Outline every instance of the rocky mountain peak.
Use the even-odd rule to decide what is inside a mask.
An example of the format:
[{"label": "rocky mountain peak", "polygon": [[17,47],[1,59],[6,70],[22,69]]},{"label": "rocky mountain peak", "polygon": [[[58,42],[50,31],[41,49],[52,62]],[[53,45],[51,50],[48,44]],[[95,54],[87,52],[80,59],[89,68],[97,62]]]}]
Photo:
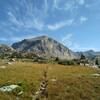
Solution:
[{"label": "rocky mountain peak", "polygon": [[62,59],[74,59],[76,57],[74,52],[73,52],[69,49],[60,43],[53,39],[49,37],[45,36],[40,36],[38,37],[37,37],[29,39],[25,39],[19,42],[13,44],[12,47],[18,51],[33,52],[38,53],[36,54],[40,54],[40,56],[51,57],[58,57]]}]

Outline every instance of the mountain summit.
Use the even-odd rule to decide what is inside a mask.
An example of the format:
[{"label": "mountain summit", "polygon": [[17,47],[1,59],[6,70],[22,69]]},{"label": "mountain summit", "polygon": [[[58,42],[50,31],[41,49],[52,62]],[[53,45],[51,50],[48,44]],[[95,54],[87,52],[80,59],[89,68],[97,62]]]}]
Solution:
[{"label": "mountain summit", "polygon": [[49,58],[52,57],[57,57],[61,59],[72,59],[76,58],[76,56],[74,52],[73,52],[69,49],[60,43],[53,39],[49,37],[45,36],[40,36],[38,37],[29,39],[25,39],[19,42],[13,44],[12,46],[15,50],[19,51],[32,52],[33,52],[40,55],[40,56],[44,56]]}]

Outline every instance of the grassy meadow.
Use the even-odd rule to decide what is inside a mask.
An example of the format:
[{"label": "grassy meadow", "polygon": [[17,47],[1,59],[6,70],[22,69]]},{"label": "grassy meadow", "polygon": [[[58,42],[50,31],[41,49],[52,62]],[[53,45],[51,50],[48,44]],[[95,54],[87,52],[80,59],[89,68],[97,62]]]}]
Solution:
[{"label": "grassy meadow", "polygon": [[[29,62],[14,62],[14,63],[10,65],[6,65],[5,64],[6,68],[0,68],[0,87],[4,85],[11,84],[21,84],[22,88],[24,92],[23,94],[19,96],[14,93],[6,93],[0,92],[0,100],[18,100],[16,99],[17,97],[21,98],[19,100],[32,100],[31,96],[37,91],[40,85],[41,80],[43,75],[43,71],[48,68],[47,72],[48,76],[48,90],[47,88],[48,94],[48,100],[100,100],[100,76],[94,76],[94,74],[100,74],[100,70],[98,69],[86,67],[74,66],[67,66],[55,64],[41,64]],[[0,60],[0,65],[4,64],[1,61]],[[42,98],[41,100],[43,100]]]}]

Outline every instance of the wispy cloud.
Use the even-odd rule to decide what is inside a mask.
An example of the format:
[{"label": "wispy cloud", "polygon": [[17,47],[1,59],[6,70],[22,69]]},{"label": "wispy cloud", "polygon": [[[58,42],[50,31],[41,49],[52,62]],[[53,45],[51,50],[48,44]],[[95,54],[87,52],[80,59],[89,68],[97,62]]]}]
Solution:
[{"label": "wispy cloud", "polygon": [[[41,3],[40,5],[40,3],[35,1],[35,0],[31,1],[33,0],[25,0],[19,1],[21,0],[16,0],[15,3],[11,4],[10,3],[8,7],[7,8],[7,16],[5,17],[8,17],[7,21],[5,21],[8,26],[14,30],[15,28],[15,31],[26,30],[35,29],[39,31],[50,29],[48,30],[56,30],[62,28],[66,26],[68,26],[72,25],[73,21],[74,20],[68,20],[67,16],[65,21],[63,20],[60,22],[48,25],[46,23],[46,19],[48,19],[48,16],[47,16],[49,12],[50,8],[50,4],[48,3],[51,3],[47,0],[42,0]],[[76,1],[80,3],[81,4],[82,4],[86,1],[82,0],[66,0],[68,1],[64,0],[53,0],[53,7],[54,9],[70,11],[73,13],[75,13],[72,15],[76,15],[74,14],[76,13],[72,11],[77,8],[75,3]],[[86,20],[85,18],[81,18],[81,22],[85,22]],[[71,18],[75,19],[73,17],[73,16]]]},{"label": "wispy cloud", "polygon": [[62,37],[61,42],[63,44],[67,47],[74,51],[80,50],[78,49],[80,48],[81,49],[80,45],[74,40],[74,34],[72,33],[70,33]]},{"label": "wispy cloud", "polygon": [[17,30],[21,29],[25,29],[23,28],[28,29],[33,28],[34,30],[34,28],[38,30],[42,30],[44,26],[44,23],[41,19],[37,18],[29,18],[31,19],[23,17],[23,19],[22,21],[19,17],[18,19],[19,16],[14,15],[12,12],[8,12],[9,19],[8,19],[11,25],[15,26],[17,28],[19,29]]},{"label": "wispy cloud", "polygon": [[76,0],[79,5],[84,5],[85,4],[85,0]]},{"label": "wispy cloud", "polygon": [[45,23],[44,19],[47,13],[48,9],[48,4],[47,0],[43,0],[45,1],[43,2],[42,3],[39,7],[35,1],[31,1],[31,0],[30,1],[24,0],[19,2],[19,0],[18,1],[18,3],[16,0],[15,5],[11,5],[10,3],[7,9],[8,21],[7,25],[8,23],[8,26],[12,26],[14,30],[14,27],[17,27],[15,28],[19,30],[19,31],[23,29],[24,31],[24,29],[27,30],[34,29],[39,30],[43,30],[44,24]]},{"label": "wispy cloud", "polygon": [[19,26],[19,27],[23,25],[23,23],[17,19],[17,18],[12,12],[8,12],[8,18],[9,22],[15,25],[15,26]]},{"label": "wispy cloud", "polygon": [[74,20],[75,19],[69,19],[71,20],[63,21],[50,25],[47,26],[49,30],[57,30],[62,28],[66,26],[71,26],[73,24]]},{"label": "wispy cloud", "polygon": [[76,0],[66,0],[68,1],[62,0],[54,0],[54,4],[53,5],[55,6],[52,6],[56,9],[61,10],[71,11],[75,9],[76,8],[75,1]]},{"label": "wispy cloud", "polygon": [[81,44],[76,42],[74,39],[75,38],[73,33],[70,33],[62,37],[61,42],[63,44],[67,47],[74,51],[83,51],[92,50],[96,51],[95,47],[91,46],[87,46],[85,47],[81,45]]},{"label": "wispy cloud", "polygon": [[59,0],[54,0],[53,5],[54,8],[58,8]]},{"label": "wispy cloud", "polygon": [[80,19],[80,23],[83,23],[87,21],[89,19],[87,17],[83,16],[81,16]]},{"label": "wispy cloud", "polygon": [[44,0],[44,11],[47,15],[49,5],[48,4],[48,0]]},{"label": "wispy cloud", "polygon": [[73,34],[69,33],[71,34],[68,34],[62,38],[61,42],[66,46],[70,47],[72,44],[72,40]]}]

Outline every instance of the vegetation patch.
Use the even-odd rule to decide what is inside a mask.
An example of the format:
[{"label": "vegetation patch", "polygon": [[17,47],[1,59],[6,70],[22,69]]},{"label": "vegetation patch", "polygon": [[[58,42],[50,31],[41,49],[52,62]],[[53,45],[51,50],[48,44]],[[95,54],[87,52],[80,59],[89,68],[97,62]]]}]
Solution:
[{"label": "vegetation patch", "polygon": [[[66,100],[67,97],[70,100],[100,100],[100,76],[92,76],[100,73],[100,70],[96,68],[83,67],[78,65],[70,65],[70,68],[67,64],[66,66],[58,64],[41,64],[30,62],[21,62],[19,61],[11,65],[5,69],[0,69],[0,87],[4,86],[8,86],[12,84],[15,84],[19,86],[19,87],[15,89],[10,93],[8,93],[0,92],[0,99],[3,100],[16,100],[16,98],[18,98],[22,100],[32,100],[32,95],[33,95],[37,92],[40,87],[41,79],[42,81],[43,72],[47,67],[48,71],[47,70],[48,81],[47,89],[48,95],[48,100]],[[43,100],[43,98],[40,99]]]}]

